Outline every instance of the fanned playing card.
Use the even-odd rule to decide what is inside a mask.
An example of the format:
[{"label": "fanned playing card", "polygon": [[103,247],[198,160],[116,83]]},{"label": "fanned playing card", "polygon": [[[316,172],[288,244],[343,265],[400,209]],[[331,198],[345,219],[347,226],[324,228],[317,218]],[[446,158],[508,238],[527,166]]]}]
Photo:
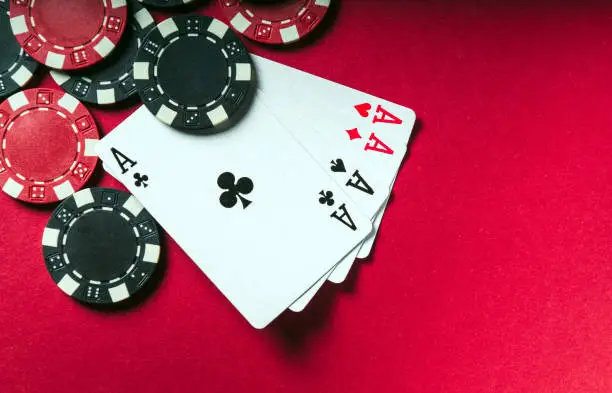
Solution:
[{"label": "fanned playing card", "polygon": [[160,123],[143,106],[97,144],[97,151],[109,172],[125,185],[252,325],[258,328],[266,326],[372,232],[370,220],[291,135],[273,117],[260,98],[256,97],[252,108],[240,124],[227,131],[207,136],[185,134]]}]

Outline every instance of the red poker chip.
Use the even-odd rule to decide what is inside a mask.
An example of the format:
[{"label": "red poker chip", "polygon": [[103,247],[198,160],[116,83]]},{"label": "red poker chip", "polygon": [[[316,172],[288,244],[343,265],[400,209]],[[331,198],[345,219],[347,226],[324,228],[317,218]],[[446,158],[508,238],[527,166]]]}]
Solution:
[{"label": "red poker chip", "polygon": [[127,25],[127,9],[126,0],[80,0],[67,2],[63,0],[12,0],[10,7],[10,21],[13,32],[19,43],[29,55],[39,62],[55,69],[72,70],[90,66],[105,58],[113,51],[120,39]]},{"label": "red poker chip", "polygon": [[245,2],[241,0],[218,0],[221,6],[234,29],[251,39],[259,42],[271,44],[287,44],[297,41],[311,32],[318,26],[328,10],[331,0],[289,0],[277,2]]},{"label": "red poker chip", "polygon": [[91,175],[98,160],[95,150],[95,146],[99,138],[97,127],[91,114],[77,99],[60,90],[40,88],[16,93],[0,104],[0,186],[4,192],[12,197],[26,202],[38,204],[49,203],[64,199],[83,187]]}]

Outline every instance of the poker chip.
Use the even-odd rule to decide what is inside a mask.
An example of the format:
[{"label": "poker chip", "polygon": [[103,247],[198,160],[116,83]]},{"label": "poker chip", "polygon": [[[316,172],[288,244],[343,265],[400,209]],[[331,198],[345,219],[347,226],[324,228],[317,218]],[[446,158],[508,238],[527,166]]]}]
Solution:
[{"label": "poker chip", "polygon": [[90,113],[77,99],[58,89],[29,89],[14,94],[0,104],[0,185],[5,193],[12,197],[26,202],[38,204],[49,203],[64,199],[83,187],[92,174],[98,159],[94,149],[99,138],[98,130]]},{"label": "poker chip", "polygon": [[38,67],[38,63],[27,54],[19,45],[14,36],[10,27],[9,18],[9,0],[0,0],[0,98],[6,97],[17,91],[30,81]]},{"label": "poker chip", "polygon": [[43,255],[47,269],[58,287],[68,295],[83,302],[97,304],[108,304],[120,302],[130,297],[144,286],[156,269],[160,254],[160,244],[158,231],[154,219],[133,196],[123,191],[106,188],[91,188],[79,191],[64,201],[55,209],[44,230],[42,240]]},{"label": "poker chip", "polygon": [[158,7],[163,8],[180,6],[194,2],[194,0],[137,0],[141,3],[147,6]]},{"label": "poker chip", "polygon": [[254,70],[248,51],[235,33],[224,23],[214,18],[198,15],[185,15],[167,19],[150,32],[138,52],[134,65],[134,77],[139,94],[148,109],[162,122],[175,128],[202,133],[216,132],[215,128],[238,117],[248,105],[255,89]]},{"label": "poker chip", "polygon": [[112,104],[128,99],[137,93],[136,86],[133,77],[133,63],[137,52],[145,37],[156,25],[150,13],[136,1],[129,1],[130,15],[125,33],[114,52],[107,58],[92,67],[68,73],[57,71],[51,71],[51,75],[55,82],[68,92],[84,102],[101,105]]},{"label": "poker chip", "polygon": [[63,0],[13,0],[10,7],[10,22],[13,32],[19,43],[35,60],[51,68],[67,70],[78,69],[90,66],[107,57],[115,48],[126,27],[127,21],[127,11],[126,0],[85,0],[73,1],[68,4]]},{"label": "poker chip", "polygon": [[288,44],[299,40],[314,30],[321,22],[328,10],[331,0],[290,0],[271,2],[248,2],[241,0],[218,0],[232,27],[237,31],[251,39],[262,43],[273,44]]}]

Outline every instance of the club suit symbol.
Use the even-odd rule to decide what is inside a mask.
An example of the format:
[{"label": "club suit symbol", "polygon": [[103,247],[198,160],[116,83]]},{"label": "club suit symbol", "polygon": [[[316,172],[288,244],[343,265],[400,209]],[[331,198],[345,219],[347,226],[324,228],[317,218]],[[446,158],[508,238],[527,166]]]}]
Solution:
[{"label": "club suit symbol", "polygon": [[219,196],[219,201],[222,206],[226,208],[233,208],[237,203],[239,199],[242,204],[244,210],[253,202],[242,196],[251,193],[254,187],[252,180],[247,177],[242,177],[237,180],[232,172],[224,172],[218,177],[217,182],[218,186],[223,190],[226,190]]},{"label": "club suit symbol", "polygon": [[334,195],[332,191],[327,191],[323,190],[319,192],[320,197],[319,199],[319,203],[323,205],[332,206],[334,205],[335,201],[333,198]]},{"label": "club suit symbol", "polygon": [[135,183],[136,187],[141,187],[141,186],[145,188],[148,186],[149,177],[147,175],[138,173],[135,173],[133,177],[135,180],[134,185]]}]

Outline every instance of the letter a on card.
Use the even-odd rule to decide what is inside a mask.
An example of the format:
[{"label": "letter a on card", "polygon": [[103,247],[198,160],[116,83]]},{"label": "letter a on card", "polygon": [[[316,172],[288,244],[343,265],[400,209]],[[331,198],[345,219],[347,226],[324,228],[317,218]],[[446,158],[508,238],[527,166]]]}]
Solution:
[{"label": "letter a on card", "polygon": [[378,105],[376,115],[373,120],[372,123],[380,123],[399,124],[397,125],[404,123],[401,119],[382,107],[381,105]]},{"label": "letter a on card", "polygon": [[370,137],[369,138],[370,143],[366,144],[364,148],[365,151],[371,150],[386,154],[392,155],[394,152],[390,147],[379,139],[375,134],[376,133],[371,133]]}]

